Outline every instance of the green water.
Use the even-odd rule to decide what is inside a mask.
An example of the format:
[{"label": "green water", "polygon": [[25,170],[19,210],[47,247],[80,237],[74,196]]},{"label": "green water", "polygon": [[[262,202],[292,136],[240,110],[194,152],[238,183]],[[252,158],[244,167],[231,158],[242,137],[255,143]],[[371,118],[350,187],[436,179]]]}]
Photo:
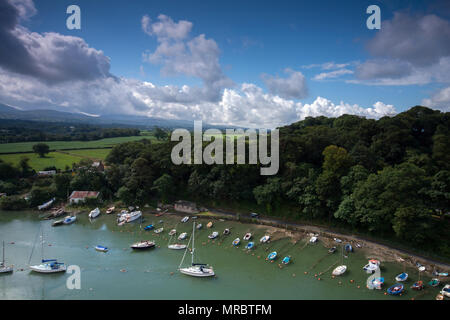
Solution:
[{"label": "green water", "polygon": [[[384,296],[385,290],[368,290],[365,286],[367,275],[361,268],[367,263],[368,253],[358,249],[343,261],[349,268],[344,275],[335,279],[331,278],[332,265],[337,262],[341,265],[342,259],[338,253],[332,254],[320,243],[309,245],[305,239],[294,244],[285,237],[262,246],[258,241],[265,233],[265,229],[257,226],[227,221],[216,221],[211,229],[206,228],[207,219],[197,219],[204,226],[202,230],[196,231],[196,261],[212,264],[217,276],[213,278],[193,278],[176,272],[184,251],[167,249],[169,230],[176,226],[178,232],[192,232],[192,223],[180,223],[180,217],[174,216],[157,217],[145,214],[143,226],[152,223],[159,227],[159,220],[163,220],[164,232],[160,235],[140,229],[140,223],[131,223],[121,227],[116,225],[116,216],[103,214],[91,223],[86,213],[79,215],[75,224],[56,227],[51,227],[51,221],[43,221],[33,212],[0,212],[0,239],[5,241],[7,264],[14,264],[14,273],[0,275],[0,299],[398,299],[434,299],[439,290],[431,287],[420,293],[409,289],[417,275],[417,270],[408,270],[411,278],[406,282],[407,292],[402,297]],[[56,258],[67,265],[78,265],[81,269],[81,289],[68,290],[65,283],[70,274],[39,274],[29,271],[28,264],[31,255],[31,264],[38,264],[41,258],[40,227],[45,232],[44,258]],[[385,288],[395,283],[394,276],[403,271],[403,267],[395,263],[383,263],[382,274],[386,279]],[[146,239],[154,240],[158,247],[145,251],[133,252],[129,247],[133,242]],[[245,250],[242,239],[245,232],[252,232],[257,247],[249,253]],[[273,264],[266,261],[267,254],[275,249],[278,253],[278,258]],[[291,255],[293,263],[281,269],[279,264],[285,255]],[[221,235],[214,241],[208,241],[207,235],[216,229]],[[99,244],[111,249],[106,253],[97,252],[93,248]],[[237,237],[241,237],[241,247],[233,247],[231,243]],[[319,281],[313,274],[330,269]],[[223,237],[222,232],[226,227],[231,228],[231,235]],[[185,266],[190,262],[190,256],[186,255]]]}]

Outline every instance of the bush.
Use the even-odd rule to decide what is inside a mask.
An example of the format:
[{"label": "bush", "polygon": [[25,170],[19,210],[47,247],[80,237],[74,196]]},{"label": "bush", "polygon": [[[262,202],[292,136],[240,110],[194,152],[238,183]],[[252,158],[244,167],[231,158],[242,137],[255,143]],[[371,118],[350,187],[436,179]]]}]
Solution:
[{"label": "bush", "polygon": [[22,210],[28,208],[28,205],[26,200],[21,197],[17,196],[5,196],[0,199],[0,209],[5,210]]}]

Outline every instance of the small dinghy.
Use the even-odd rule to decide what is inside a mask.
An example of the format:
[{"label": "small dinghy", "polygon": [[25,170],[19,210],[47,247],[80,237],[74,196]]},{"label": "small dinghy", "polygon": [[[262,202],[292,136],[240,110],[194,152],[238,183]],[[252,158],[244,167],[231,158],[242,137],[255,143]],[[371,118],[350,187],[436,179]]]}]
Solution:
[{"label": "small dinghy", "polygon": [[423,281],[420,280],[416,282],[411,286],[411,289],[415,290],[419,290],[418,291],[423,289],[424,287]]},{"label": "small dinghy", "polygon": [[149,225],[145,227],[144,226],[144,230],[148,231],[154,229],[154,225],[152,224],[150,225]]},{"label": "small dinghy", "polygon": [[53,227],[63,225],[64,223],[64,219],[60,219],[62,220],[57,220],[52,222],[52,225]]},{"label": "small dinghy", "polygon": [[208,236],[209,239],[214,239],[218,237],[219,233],[215,231],[211,234],[209,235]]},{"label": "small dinghy", "polygon": [[254,242],[249,242],[246,246],[245,248],[249,250],[253,248],[254,246]]},{"label": "small dinghy", "polygon": [[270,236],[266,235],[264,236],[260,239],[261,244],[262,243],[265,243],[269,241],[270,240]]},{"label": "small dinghy", "polygon": [[277,254],[277,252],[275,251],[273,252],[272,252],[269,254],[267,258],[269,259],[267,260],[274,260],[276,258]]},{"label": "small dinghy", "polygon": [[247,241],[251,239],[252,235],[251,233],[246,233],[244,237],[242,238],[246,241]]},{"label": "small dinghy", "polygon": [[196,226],[197,230],[200,230],[202,228],[202,224],[200,223]]},{"label": "small dinghy", "polygon": [[91,211],[88,216],[89,216],[90,219],[93,219],[99,216],[100,214],[100,210],[97,206],[97,208]]},{"label": "small dinghy", "polygon": [[234,246],[238,246],[240,243],[240,239],[239,238],[235,238],[237,239],[233,240],[233,242],[232,242]]},{"label": "small dinghy", "polygon": [[337,238],[334,238],[334,241],[338,243],[341,243],[343,241]]},{"label": "small dinghy", "polygon": [[384,283],[384,278],[382,277],[378,277],[373,279],[368,283],[367,288],[372,290],[374,289],[381,290]]},{"label": "small dinghy", "polygon": [[338,249],[335,247],[333,247],[329,249],[328,252],[329,253],[333,253]]},{"label": "small dinghy", "polygon": [[96,251],[105,252],[107,252],[109,249],[106,247],[99,245],[98,244],[95,248]]},{"label": "small dinghy", "polygon": [[189,216],[185,216],[185,217],[181,219],[182,224],[183,223],[185,223],[189,220]]},{"label": "small dinghy", "polygon": [[182,240],[186,239],[187,235],[187,234],[185,231],[183,234],[182,232],[178,238],[178,240]]},{"label": "small dinghy", "polygon": [[114,212],[115,208],[114,206],[112,207],[111,207],[106,210],[106,214],[110,214]]},{"label": "small dinghy", "polygon": [[439,286],[440,282],[441,281],[437,278],[433,278],[428,284],[433,287],[435,287]]},{"label": "small dinghy", "polygon": [[214,224],[210,221],[206,226],[207,228],[211,228],[213,225]]},{"label": "small dinghy", "polygon": [[230,234],[230,228],[229,230],[228,228],[224,230],[223,233],[225,235],[226,235]]},{"label": "small dinghy", "polygon": [[75,222],[76,221],[76,217],[74,216],[67,216],[63,221],[64,224],[70,224]]},{"label": "small dinghy", "polygon": [[387,289],[387,293],[391,295],[397,295],[401,294],[404,290],[404,285],[398,283],[392,286]]},{"label": "small dinghy", "polygon": [[444,295],[442,296],[450,297],[450,284],[446,284],[442,290],[441,289],[440,294]]},{"label": "small dinghy", "polygon": [[314,236],[310,238],[310,243],[316,243],[318,240],[319,239],[315,236]]},{"label": "small dinghy", "polygon": [[333,270],[332,275],[337,276],[341,275],[346,272],[347,268],[347,266],[346,265],[342,265],[337,267]]},{"label": "small dinghy", "polygon": [[403,272],[403,273],[400,274],[395,277],[395,280],[399,282],[403,282],[407,280],[408,278],[408,273]]},{"label": "small dinghy", "polygon": [[143,240],[145,241],[142,241],[135,243],[130,246],[133,249],[138,250],[142,250],[149,249],[155,247],[155,242],[147,240]]},{"label": "small dinghy", "polygon": [[291,259],[291,257],[289,256],[287,256],[283,258],[282,263],[286,265],[290,263]]},{"label": "small dinghy", "polygon": [[158,234],[162,232],[164,229],[165,228],[159,228],[155,230],[154,233]]},{"label": "small dinghy", "polygon": [[374,273],[375,271],[379,269],[380,262],[379,260],[371,259],[373,260],[369,260],[369,263],[363,267],[363,270],[370,274]]},{"label": "small dinghy", "polygon": [[353,248],[350,244],[346,244],[344,248],[346,252],[353,252]]},{"label": "small dinghy", "polygon": [[176,229],[172,229],[169,233],[169,236],[173,236],[176,232]]},{"label": "small dinghy", "polygon": [[186,249],[186,245],[184,244],[171,244],[173,245],[168,245],[168,247],[169,249],[178,250]]}]

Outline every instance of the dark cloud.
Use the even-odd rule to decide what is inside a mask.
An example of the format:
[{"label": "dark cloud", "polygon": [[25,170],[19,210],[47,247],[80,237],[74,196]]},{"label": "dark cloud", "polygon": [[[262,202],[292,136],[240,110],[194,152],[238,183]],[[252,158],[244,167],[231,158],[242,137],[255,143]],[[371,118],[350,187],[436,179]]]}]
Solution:
[{"label": "dark cloud", "polygon": [[356,66],[356,74],[357,78],[364,80],[381,78],[398,79],[407,76],[411,74],[412,70],[411,64],[407,62],[395,60],[380,59],[376,60],[371,60],[367,61],[360,65]]}]

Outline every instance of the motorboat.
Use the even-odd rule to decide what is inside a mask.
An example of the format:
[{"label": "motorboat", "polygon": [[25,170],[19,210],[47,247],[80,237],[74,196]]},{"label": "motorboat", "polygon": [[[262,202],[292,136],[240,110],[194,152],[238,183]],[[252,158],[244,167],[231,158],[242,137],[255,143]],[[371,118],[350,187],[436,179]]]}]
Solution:
[{"label": "motorboat", "polygon": [[345,265],[341,265],[337,267],[333,270],[332,275],[337,276],[339,276],[346,272],[347,268],[347,266]]},{"label": "motorboat", "polygon": [[212,234],[208,235],[209,240],[210,239],[214,239],[218,237],[219,233],[216,231],[215,230]]},{"label": "motorboat", "polygon": [[380,261],[379,260],[371,259],[373,260],[369,260],[369,263],[363,267],[363,271],[364,269],[367,273],[371,274],[378,270],[380,265]]},{"label": "motorboat", "polygon": [[407,280],[408,278],[408,273],[404,272],[400,274],[395,277],[395,280],[399,282],[403,282]]},{"label": "motorboat", "polygon": [[132,211],[134,212],[130,212],[126,217],[126,222],[128,223],[134,221],[142,216],[142,212],[140,211]]},{"label": "motorboat", "polygon": [[187,234],[185,231],[183,234],[182,232],[178,238],[178,240],[182,240],[186,239],[187,235]]},{"label": "motorboat", "polygon": [[100,210],[97,206],[97,208],[93,210],[89,213],[89,218],[92,219],[93,219],[99,216],[100,214]]},{"label": "motorboat", "polygon": [[207,228],[211,228],[213,226],[213,222],[210,221],[206,226]]},{"label": "motorboat", "polygon": [[155,230],[154,233],[158,234],[162,232],[164,229],[165,228],[159,228]]},{"label": "motorboat", "polygon": [[148,225],[144,227],[144,230],[147,231],[154,229],[154,225],[152,224],[150,225]]},{"label": "motorboat", "polygon": [[446,284],[442,290],[440,292],[443,296],[450,297],[450,284]]},{"label": "motorboat", "polygon": [[253,248],[254,246],[254,242],[250,242],[244,247],[249,250]]},{"label": "motorboat", "polygon": [[107,247],[99,245],[98,244],[95,248],[96,251],[103,252],[108,252],[109,250]]},{"label": "motorboat", "polygon": [[232,244],[235,246],[238,246],[240,243],[240,239],[239,238],[235,238],[237,239],[233,240]]},{"label": "motorboat", "polygon": [[267,258],[269,260],[274,260],[277,256],[277,252],[275,251],[270,253],[269,254]]},{"label": "motorboat", "polygon": [[290,263],[291,259],[291,257],[289,256],[287,256],[283,258],[282,263],[286,265]]},{"label": "motorboat", "polygon": [[75,222],[76,220],[76,216],[68,216],[64,218],[63,223],[64,224],[71,224]]},{"label": "motorboat", "polygon": [[266,243],[270,240],[270,236],[268,235],[266,235],[264,236],[260,239],[261,244],[262,243]]},{"label": "motorboat", "polygon": [[132,249],[137,250],[142,250],[149,249],[155,247],[155,242],[147,240],[143,240],[135,243],[130,246]]},{"label": "motorboat", "polygon": [[187,246],[184,244],[171,244],[173,245],[168,245],[169,250],[170,249],[177,250],[185,249]]},{"label": "motorboat", "polygon": [[246,241],[247,241],[251,239],[252,235],[251,233],[246,233],[244,237],[242,238]]},{"label": "motorboat", "polygon": [[311,237],[309,242],[312,243],[316,243],[318,240],[317,236],[313,236]]},{"label": "motorboat", "polygon": [[337,248],[335,247],[333,247],[329,249],[328,252],[328,253],[332,253],[336,252]]},{"label": "motorboat", "polygon": [[185,223],[189,220],[189,216],[185,216],[185,217],[181,219],[182,224],[183,223]]},{"label": "motorboat", "polygon": [[176,229],[173,229],[169,231],[169,236],[172,236],[176,233]]},{"label": "motorboat", "polygon": [[404,285],[402,284],[398,283],[392,286],[387,289],[387,293],[391,295],[397,295],[401,294],[404,290]]},{"label": "motorboat", "polygon": [[334,241],[338,243],[341,243],[343,241],[337,238],[334,238]]},{"label": "motorboat", "polygon": [[428,284],[433,287],[435,287],[439,286],[440,282],[441,281],[437,278],[433,278]]}]

